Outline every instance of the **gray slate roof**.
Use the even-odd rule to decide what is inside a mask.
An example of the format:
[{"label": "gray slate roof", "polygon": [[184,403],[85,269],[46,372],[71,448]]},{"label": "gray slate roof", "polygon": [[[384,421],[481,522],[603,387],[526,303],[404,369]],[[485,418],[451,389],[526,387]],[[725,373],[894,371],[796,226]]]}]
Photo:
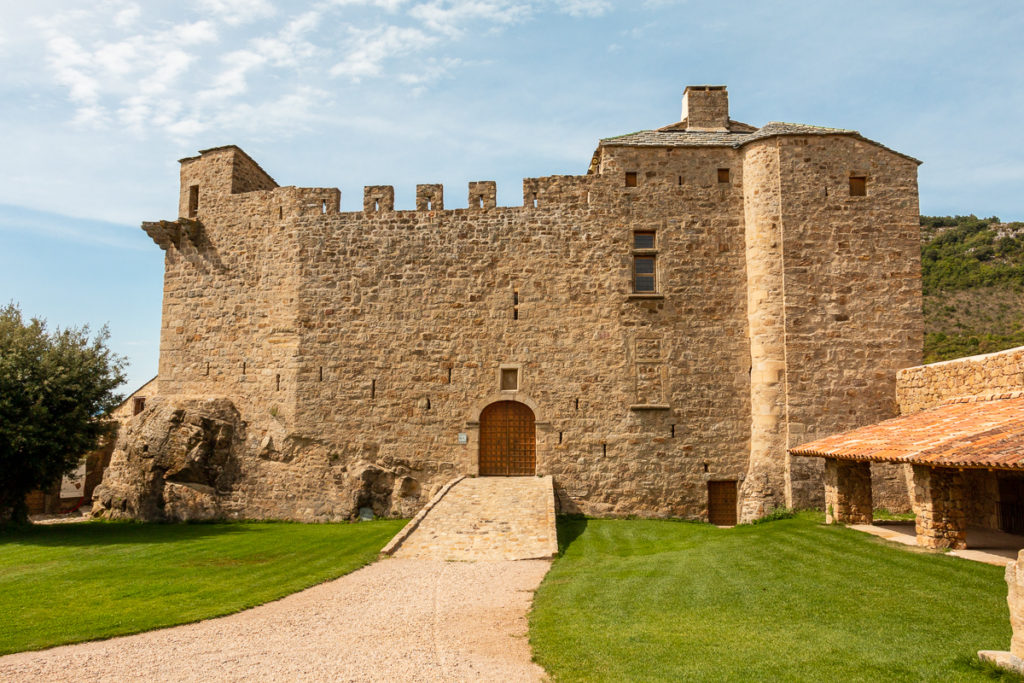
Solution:
[{"label": "gray slate roof", "polygon": [[678,147],[730,147],[737,148],[749,142],[779,135],[845,135],[854,137],[880,147],[917,163],[922,162],[862,136],[859,131],[782,122],[771,122],[751,132],[739,130],[731,132],[708,132],[677,130],[678,124],[655,130],[646,130],[600,140],[600,146]]}]

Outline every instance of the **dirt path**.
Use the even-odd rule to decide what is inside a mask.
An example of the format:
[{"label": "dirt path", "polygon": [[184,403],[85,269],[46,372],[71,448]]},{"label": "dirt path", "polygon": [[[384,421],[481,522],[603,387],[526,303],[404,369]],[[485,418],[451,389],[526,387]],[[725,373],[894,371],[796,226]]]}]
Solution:
[{"label": "dirt path", "polygon": [[186,680],[421,681],[459,680],[518,681],[542,680],[545,672],[531,660],[526,617],[533,593],[551,564],[547,561],[448,562],[419,559],[386,559],[341,578],[263,606],[223,618],[108,640],[0,657],[0,681],[116,681],[137,680],[180,681]]}]

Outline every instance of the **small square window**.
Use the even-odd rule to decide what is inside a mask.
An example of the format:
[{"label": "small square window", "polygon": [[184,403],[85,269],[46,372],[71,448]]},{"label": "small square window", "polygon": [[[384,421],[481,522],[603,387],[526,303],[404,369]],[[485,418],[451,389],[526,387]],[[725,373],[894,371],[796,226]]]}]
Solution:
[{"label": "small square window", "polygon": [[502,368],[501,373],[500,382],[502,391],[514,391],[518,390],[518,368]]},{"label": "small square window", "polygon": [[133,415],[137,415],[144,411],[145,407],[145,397],[135,397],[133,403]]},{"label": "small square window", "polygon": [[634,292],[641,293],[651,293],[656,292],[655,256],[634,256]]},{"label": "small square window", "polygon": [[637,172],[625,172],[625,187],[636,187],[638,184],[638,176]]},{"label": "small square window", "polygon": [[850,188],[850,196],[867,196],[866,185],[866,176],[851,176],[849,180]]},{"label": "small square window", "polygon": [[634,241],[633,248],[639,250],[647,250],[655,248],[655,232],[651,231],[636,231],[634,234]]},{"label": "small square window", "polygon": [[717,173],[718,182],[721,183],[726,184],[730,182],[730,169],[726,168],[718,168]]}]

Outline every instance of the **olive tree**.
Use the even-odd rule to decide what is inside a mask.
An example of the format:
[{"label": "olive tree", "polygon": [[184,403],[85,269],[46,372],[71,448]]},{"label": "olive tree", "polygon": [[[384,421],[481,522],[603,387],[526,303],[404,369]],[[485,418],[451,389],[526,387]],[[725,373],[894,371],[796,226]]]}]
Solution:
[{"label": "olive tree", "polygon": [[109,427],[101,418],[120,403],[122,397],[113,391],[124,382],[125,359],[107,348],[109,333],[105,326],[92,338],[88,327],[47,330],[45,321],[34,318],[25,323],[19,308],[13,303],[0,309],[0,523],[27,519],[26,494],[33,490],[52,486],[61,476],[74,470],[85,453],[97,447],[99,439]]}]

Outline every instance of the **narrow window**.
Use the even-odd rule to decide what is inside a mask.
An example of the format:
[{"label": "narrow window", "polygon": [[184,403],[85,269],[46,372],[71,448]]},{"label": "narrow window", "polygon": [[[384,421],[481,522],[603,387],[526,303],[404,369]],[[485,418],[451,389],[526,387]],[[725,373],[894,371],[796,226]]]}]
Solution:
[{"label": "narrow window", "polygon": [[866,180],[866,176],[851,176],[849,180],[850,192],[850,196],[867,196]]},{"label": "narrow window", "polygon": [[425,409],[429,411],[431,408],[431,402],[429,398],[429,396],[426,400],[425,407]]},{"label": "narrow window", "polygon": [[481,209],[485,208],[484,207],[484,200],[482,195],[477,197],[477,207]]},{"label": "narrow window", "polygon": [[372,380],[371,381],[371,399],[375,399],[376,387],[376,380],[374,379]]},{"label": "narrow window", "polygon": [[192,185],[189,189],[188,212],[188,218],[196,218],[199,206],[199,185]]},{"label": "narrow window", "polygon": [[447,370],[447,382],[449,385],[452,381],[452,368],[449,367]]},{"label": "narrow window", "polygon": [[206,362],[205,369],[205,375],[208,376],[209,376],[210,372],[210,363],[208,362]]},{"label": "narrow window", "polygon": [[283,207],[279,206],[279,219],[283,219]]},{"label": "narrow window", "polygon": [[245,375],[246,373],[247,367],[247,363],[243,361],[242,374]]},{"label": "narrow window", "polygon": [[671,427],[671,437],[674,438],[675,436],[675,424],[672,424]]},{"label": "narrow window", "polygon": [[680,176],[678,176],[678,185],[681,186],[683,185],[683,178],[680,174]]},{"label": "narrow window", "polygon": [[656,292],[655,256],[634,256],[634,272],[633,276],[634,284],[634,292],[639,293],[651,293]]},{"label": "narrow window", "polygon": [[319,367],[319,381],[322,382],[323,380],[323,366]]},{"label": "narrow window", "polygon": [[327,212],[327,205],[325,200],[322,200],[321,207],[321,214],[326,214]]},{"label": "narrow window", "polygon": [[513,320],[519,320],[519,295],[518,290],[513,290]]},{"label": "narrow window", "polygon": [[518,368],[502,368],[500,382],[501,390],[506,391],[514,391],[518,390]]},{"label": "narrow window", "polygon": [[575,410],[578,411],[579,409],[579,400],[577,397],[575,400]]},{"label": "narrow window", "polygon": [[718,182],[722,184],[728,184],[730,181],[730,169],[726,168],[719,168],[717,171]]},{"label": "narrow window", "polygon": [[426,207],[427,211],[432,210],[432,200],[427,199]]},{"label": "narrow window", "polygon": [[380,210],[380,205],[378,200],[374,200],[374,206],[373,211],[375,212],[379,212]]},{"label": "narrow window", "polygon": [[653,293],[657,292],[656,283],[656,233],[652,231],[634,231],[633,236],[633,293]]},{"label": "narrow window", "polygon": [[280,390],[280,374],[277,374],[276,377],[276,390]]},{"label": "narrow window", "polygon": [[561,444],[563,443],[563,433],[561,430],[559,433],[559,438],[558,443]]},{"label": "narrow window", "polygon": [[638,183],[638,173],[634,171],[635,172],[625,172],[625,187],[637,187]]},{"label": "narrow window", "polygon": [[538,202],[537,193],[533,193],[532,198],[532,207],[534,208],[538,208]]},{"label": "narrow window", "polygon": [[603,456],[607,456],[607,445],[606,443],[602,443],[602,448]]},{"label": "narrow window", "polygon": [[136,397],[133,402],[133,415],[137,415],[144,411],[145,407],[145,397]]},{"label": "narrow window", "polygon": [[651,250],[655,249],[655,232],[651,231],[635,231],[633,248],[636,250]]}]

